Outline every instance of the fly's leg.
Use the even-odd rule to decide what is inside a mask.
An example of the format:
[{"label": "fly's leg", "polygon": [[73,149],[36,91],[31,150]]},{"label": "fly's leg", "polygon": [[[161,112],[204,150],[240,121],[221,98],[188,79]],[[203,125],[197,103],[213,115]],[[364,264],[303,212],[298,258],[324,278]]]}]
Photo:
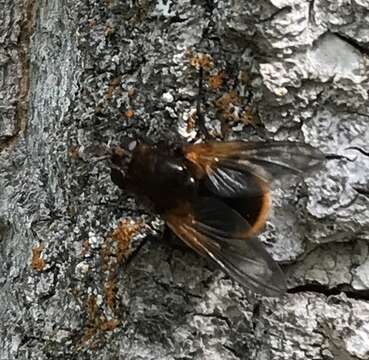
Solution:
[{"label": "fly's leg", "polygon": [[197,121],[197,125],[199,130],[206,139],[211,139],[213,138],[210,134],[205,125],[205,119],[202,111],[201,110],[201,105],[203,104],[204,98],[203,77],[204,71],[202,66],[200,64],[199,69],[199,81],[198,86],[197,105],[196,109]]}]

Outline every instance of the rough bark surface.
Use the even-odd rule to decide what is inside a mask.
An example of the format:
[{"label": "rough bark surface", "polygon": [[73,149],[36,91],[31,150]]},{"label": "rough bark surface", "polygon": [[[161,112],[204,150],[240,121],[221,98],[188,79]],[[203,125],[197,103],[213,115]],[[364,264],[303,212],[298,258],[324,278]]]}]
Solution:
[{"label": "rough bark surface", "polygon": [[[369,135],[369,54],[369,0],[351,0],[155,1],[91,0],[0,0],[0,359],[258,359],[315,359],[369,359],[369,158],[358,152],[345,152],[347,146],[368,147]],[[91,156],[103,144],[118,144],[124,136],[146,136],[155,141],[184,142],[200,138],[192,124],[198,76],[190,60],[199,52],[210,55],[214,65],[206,74],[205,112],[207,125],[213,134],[222,138],[296,140],[314,145],[324,151],[356,157],[356,161],[333,160],[316,173],[303,180],[292,179],[274,189],[274,211],[261,238],[275,258],[284,264],[291,293],[279,300],[260,298],[247,292],[189,250],[161,240],[165,229],[161,221],[111,183],[108,163],[92,161]]]}]

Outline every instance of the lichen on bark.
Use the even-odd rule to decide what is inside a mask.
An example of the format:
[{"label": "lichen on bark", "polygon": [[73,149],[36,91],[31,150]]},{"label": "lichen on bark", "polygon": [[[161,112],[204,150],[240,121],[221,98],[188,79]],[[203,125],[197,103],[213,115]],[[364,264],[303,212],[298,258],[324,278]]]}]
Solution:
[{"label": "lichen on bark", "polygon": [[[0,244],[0,359],[11,359],[179,359],[367,359],[369,355],[369,296],[368,263],[369,216],[368,158],[362,153],[345,150],[348,146],[368,147],[368,3],[364,1],[293,0],[231,1],[173,1],[71,0],[9,1],[2,2],[0,29]],[[207,127],[214,135],[228,139],[266,139],[304,141],[329,153],[347,155],[356,161],[334,160],[305,180],[293,179],[274,188],[274,211],[261,238],[275,258],[284,264],[291,292],[282,299],[265,299],[251,294],[191,251],[168,242],[162,221],[111,183],[108,163],[91,161],[90,150],[118,144],[123,138],[145,136],[154,141],[185,142],[200,138],[194,125],[198,75],[191,61],[199,53],[207,54],[213,65],[206,71],[204,109]]]}]

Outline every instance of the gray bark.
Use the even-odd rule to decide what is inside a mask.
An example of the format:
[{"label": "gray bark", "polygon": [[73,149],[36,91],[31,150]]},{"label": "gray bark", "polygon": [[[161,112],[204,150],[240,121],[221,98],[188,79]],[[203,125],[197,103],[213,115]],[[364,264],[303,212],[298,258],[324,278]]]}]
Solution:
[{"label": "gray bark", "polygon": [[[0,265],[0,359],[341,359],[369,359],[369,159],[361,153],[344,151],[347,146],[367,147],[369,136],[368,88],[369,2],[364,0],[334,0],[177,1],[138,1],[4,0],[0,2]],[[189,123],[196,106],[197,74],[190,61],[199,52],[210,55],[214,66],[206,76],[225,73],[221,87],[206,85],[206,124],[214,134],[225,138],[295,140],[312,144],[326,152],[354,156],[357,161],[335,160],[304,180],[293,179],[274,188],[274,211],[261,237],[274,257],[283,264],[293,293],[277,301],[252,295],[191,251],[160,240],[164,228],[161,221],[111,183],[107,162],[92,163],[89,151],[105,144],[118,144],[123,137],[145,135],[155,141],[164,140],[176,143],[199,136]],[[228,109],[215,101],[235,89],[241,94],[235,101],[253,125],[234,116],[226,122]],[[252,92],[251,106],[246,102]]]}]

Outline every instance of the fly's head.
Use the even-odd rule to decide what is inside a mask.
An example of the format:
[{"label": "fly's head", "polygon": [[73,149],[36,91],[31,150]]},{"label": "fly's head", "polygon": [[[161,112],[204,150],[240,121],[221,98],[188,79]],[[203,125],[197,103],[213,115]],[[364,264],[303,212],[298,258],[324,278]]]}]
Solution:
[{"label": "fly's head", "polygon": [[137,141],[131,141],[127,143],[112,148],[111,153],[111,178],[114,183],[121,188],[125,188],[125,184],[127,176],[130,163],[131,163],[133,154],[137,146]]}]

